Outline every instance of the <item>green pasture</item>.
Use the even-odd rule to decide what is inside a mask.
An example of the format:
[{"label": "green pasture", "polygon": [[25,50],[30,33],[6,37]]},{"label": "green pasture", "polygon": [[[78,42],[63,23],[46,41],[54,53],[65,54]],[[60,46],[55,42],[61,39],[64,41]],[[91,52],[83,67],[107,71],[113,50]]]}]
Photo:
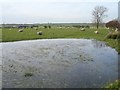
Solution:
[{"label": "green pasture", "polygon": [[[86,31],[81,31],[80,29],[76,28],[54,28],[48,29],[40,28],[37,30],[33,29],[24,29],[24,31],[22,32],[18,32],[18,29],[16,28],[9,30],[9,28],[4,28],[6,29],[2,29],[2,42],[9,42],[14,41],[25,40],[40,39],[46,39],[61,38],[88,38],[86,39],[92,38],[96,39],[103,40],[106,35],[108,32],[106,29],[102,28],[99,30],[100,34],[96,34],[93,32],[97,29],[93,28],[95,29],[86,29]],[[37,33],[38,31],[42,31],[43,33],[43,35],[37,35]]]},{"label": "green pasture", "polygon": [[[118,51],[120,52],[120,48],[119,50],[118,45],[119,44],[118,40],[114,39],[107,39],[104,37],[108,34],[108,30],[104,28],[99,28],[99,34],[95,34],[94,31],[97,29],[95,28],[90,28],[90,29],[88,28],[84,31],[82,31],[78,28],[61,28],[53,27],[55,28],[47,29],[49,28],[43,29],[45,28],[40,28],[37,30],[29,28],[24,29],[24,31],[22,32],[18,32],[19,29],[15,28],[12,28],[11,30],[8,28],[6,28],[0,29],[0,33],[1,32],[3,33],[1,34],[0,35],[2,35],[2,40],[0,41],[5,42],[10,42],[15,41],[26,40],[41,39],[48,39],[63,38],[79,38],[92,39],[96,39],[101,41],[105,41],[106,43],[107,44],[114,48]],[[42,31],[43,33],[43,35],[37,35],[38,30],[39,31]]]}]

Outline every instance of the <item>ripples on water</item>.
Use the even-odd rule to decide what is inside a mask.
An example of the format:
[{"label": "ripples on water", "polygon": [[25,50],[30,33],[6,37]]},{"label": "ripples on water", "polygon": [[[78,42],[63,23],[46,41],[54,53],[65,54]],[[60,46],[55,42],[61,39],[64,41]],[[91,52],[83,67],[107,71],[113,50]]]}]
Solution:
[{"label": "ripples on water", "polygon": [[[109,82],[117,79],[118,77],[118,57],[117,52],[113,49],[105,45],[105,43],[98,41],[94,40],[80,39],[45,39],[41,40],[24,41],[14,42],[2,43],[3,50],[2,55],[3,64],[2,83],[4,89],[4,87],[11,88],[16,88],[14,87],[20,88],[24,87],[23,88],[27,87],[32,88],[62,88],[64,87],[69,88],[86,88],[90,87],[94,88],[103,86],[106,82]],[[30,75],[31,73],[31,76],[26,77],[25,74]]]}]

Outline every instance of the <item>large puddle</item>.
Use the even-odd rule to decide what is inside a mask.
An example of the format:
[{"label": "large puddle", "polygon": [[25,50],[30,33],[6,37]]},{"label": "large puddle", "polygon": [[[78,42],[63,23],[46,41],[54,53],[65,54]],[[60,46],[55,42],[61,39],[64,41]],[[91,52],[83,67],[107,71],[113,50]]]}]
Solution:
[{"label": "large puddle", "polygon": [[80,39],[45,39],[41,40],[23,41],[16,42],[0,43],[0,46],[2,46],[2,62],[3,66],[2,71],[2,87],[5,88],[98,88],[103,86],[104,84],[115,80],[118,79],[118,55],[116,51],[110,47],[106,46],[105,43],[98,41],[94,40]]}]

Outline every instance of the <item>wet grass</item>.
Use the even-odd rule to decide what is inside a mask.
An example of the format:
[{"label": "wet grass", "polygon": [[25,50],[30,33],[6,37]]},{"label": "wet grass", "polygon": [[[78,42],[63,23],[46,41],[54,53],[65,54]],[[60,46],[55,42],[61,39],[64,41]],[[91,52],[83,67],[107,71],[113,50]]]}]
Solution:
[{"label": "wet grass", "polygon": [[[108,45],[114,48],[118,51],[119,54],[120,52],[120,48],[117,46],[120,46],[119,44],[120,40],[112,39],[107,39],[104,37],[108,34],[108,30],[104,28],[99,28],[99,34],[95,34],[94,32],[96,29],[97,28],[87,29],[85,30],[87,31],[81,31],[80,29],[76,28],[61,28],[63,29],[58,28],[54,28],[48,29],[40,28],[37,30],[33,29],[24,29],[24,31],[22,32],[18,32],[18,29],[16,28],[10,30],[9,28],[3,28],[5,29],[0,29],[0,32],[2,32],[2,40],[0,41],[5,42],[11,42],[16,41],[27,40],[42,39],[49,39],[64,38],[79,38],[92,39],[96,39],[101,41],[105,41],[107,44]],[[37,35],[37,33],[38,31],[42,31],[43,33],[43,35]]]},{"label": "wet grass", "polygon": [[111,90],[119,90],[120,86],[120,80],[117,80],[112,83],[109,83],[104,86],[103,88],[105,88]]},{"label": "wet grass", "polygon": [[[99,39],[104,38],[107,33],[107,30],[103,28],[102,28],[98,31],[100,31],[100,34],[94,34],[94,31],[97,29],[86,29],[86,31],[80,31],[80,29],[76,28],[65,28],[61,29],[57,28],[47,29],[40,28],[39,30],[29,29],[24,29],[24,31],[22,32],[18,32],[18,29],[14,28],[16,29],[9,30],[9,27],[8,29],[6,28],[7,29],[2,29],[2,42],[9,42],[14,41],[25,40],[40,39],[47,39],[62,38],[92,38]],[[39,31],[42,31],[43,33],[43,35],[37,35],[38,30]]]}]

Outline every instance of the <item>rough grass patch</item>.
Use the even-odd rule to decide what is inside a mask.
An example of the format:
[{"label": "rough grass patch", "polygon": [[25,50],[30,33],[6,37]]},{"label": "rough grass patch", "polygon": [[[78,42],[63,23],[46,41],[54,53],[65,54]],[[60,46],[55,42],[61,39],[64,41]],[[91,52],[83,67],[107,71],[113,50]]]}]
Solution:
[{"label": "rough grass patch", "polygon": [[108,35],[106,37],[106,38],[111,39],[120,39],[120,33],[112,32],[108,33]]},{"label": "rough grass patch", "polygon": [[106,84],[104,87],[105,88],[109,88],[109,90],[119,90],[120,86],[120,80],[117,80],[111,83]]},{"label": "rough grass patch", "polygon": [[26,77],[30,77],[34,75],[33,74],[32,72],[25,72],[24,76]]}]

